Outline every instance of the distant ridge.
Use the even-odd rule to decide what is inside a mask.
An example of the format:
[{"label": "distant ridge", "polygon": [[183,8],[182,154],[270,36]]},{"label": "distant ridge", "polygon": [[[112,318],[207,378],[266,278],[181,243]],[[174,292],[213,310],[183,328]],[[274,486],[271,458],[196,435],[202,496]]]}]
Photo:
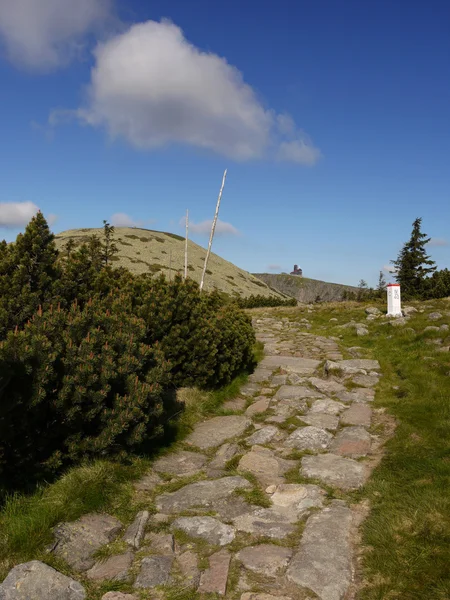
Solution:
[{"label": "distant ridge", "polygon": [[283,294],[294,298],[303,303],[309,303],[319,301],[341,301],[344,291],[358,292],[358,288],[351,286],[340,284],[326,282],[298,276],[299,275],[277,274],[259,273],[254,275],[269,286]]}]

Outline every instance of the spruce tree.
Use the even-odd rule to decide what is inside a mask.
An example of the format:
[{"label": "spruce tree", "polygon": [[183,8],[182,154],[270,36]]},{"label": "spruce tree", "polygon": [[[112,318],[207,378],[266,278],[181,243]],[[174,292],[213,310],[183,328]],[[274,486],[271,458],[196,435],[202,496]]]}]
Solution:
[{"label": "spruce tree", "polygon": [[396,281],[401,285],[403,297],[422,297],[425,291],[427,276],[432,274],[436,270],[435,263],[426,253],[425,246],[431,239],[421,231],[422,218],[417,218],[413,223],[413,227],[410,239],[404,245],[395,261],[391,261],[394,265],[396,269]]},{"label": "spruce tree", "polygon": [[113,240],[114,230],[115,232],[115,227],[111,225],[104,219],[104,237],[102,247],[102,251],[101,255],[103,264],[107,267],[110,262],[112,257],[117,254],[118,250],[117,246]]},{"label": "spruce tree", "polygon": [[382,271],[379,272],[379,277],[376,290],[377,290],[377,293],[380,298],[383,298],[386,291],[387,282],[386,281],[384,275]]}]

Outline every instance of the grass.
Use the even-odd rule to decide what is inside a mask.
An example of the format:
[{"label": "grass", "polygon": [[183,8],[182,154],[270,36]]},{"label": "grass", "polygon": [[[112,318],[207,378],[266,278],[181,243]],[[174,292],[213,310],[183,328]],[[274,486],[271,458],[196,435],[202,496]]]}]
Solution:
[{"label": "grass", "polygon": [[[414,329],[416,333],[407,332],[401,327],[391,327],[382,319],[368,323],[370,335],[358,338],[353,330],[335,328],[352,320],[364,321],[364,306],[353,303],[330,304],[317,307],[309,317],[313,327],[310,333],[340,336],[345,347],[360,346],[365,350],[363,354],[380,360],[382,374],[373,408],[384,408],[397,422],[395,434],[385,445],[384,456],[364,489],[353,496],[354,500],[369,498],[372,511],[362,527],[362,540],[364,551],[361,573],[362,587],[357,600],[449,600],[450,594],[450,353],[443,353],[426,341],[449,337],[447,332],[422,332],[429,324],[427,313],[436,310],[444,314],[450,312],[450,301],[444,300],[420,304],[426,309],[426,313],[413,315],[406,327]],[[304,316],[300,309],[274,309],[273,313],[297,320]],[[448,316],[436,324],[450,323]],[[337,322],[330,323],[329,318],[338,318]]]}]

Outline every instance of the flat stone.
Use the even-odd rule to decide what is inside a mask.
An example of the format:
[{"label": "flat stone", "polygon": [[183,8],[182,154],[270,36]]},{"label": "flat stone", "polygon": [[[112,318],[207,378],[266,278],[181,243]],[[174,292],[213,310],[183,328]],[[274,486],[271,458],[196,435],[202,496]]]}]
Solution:
[{"label": "flat stone", "polygon": [[336,396],[343,402],[351,403],[354,402],[372,402],[375,397],[375,390],[368,388],[357,388],[350,391],[341,392]]},{"label": "flat stone", "polygon": [[153,550],[161,554],[169,555],[175,553],[175,540],[173,534],[167,534],[151,532],[145,536],[145,540],[150,542],[150,545]]},{"label": "flat stone", "polygon": [[433,312],[428,315],[428,320],[438,320],[442,318],[442,314],[439,312]]},{"label": "flat stone", "polygon": [[273,509],[285,515],[294,522],[295,522],[310,511],[311,508],[322,508],[324,500],[326,496],[326,492],[316,485],[310,484],[281,484],[276,487],[271,497]]},{"label": "flat stone", "polygon": [[345,425],[359,425],[369,427],[371,423],[372,409],[366,404],[361,403],[359,404],[354,404],[351,406],[341,414],[341,423]]},{"label": "flat stone", "polygon": [[356,426],[354,427],[346,427],[337,434],[330,447],[331,452],[343,456],[347,456],[353,458],[357,458],[365,456],[370,452],[371,442],[370,434],[361,426]]},{"label": "flat stone", "polygon": [[400,317],[393,320],[389,321],[389,325],[395,327],[399,327],[404,326],[408,323],[409,319],[408,317]]},{"label": "flat stone", "polygon": [[296,465],[295,461],[279,458],[272,450],[259,446],[253,446],[251,451],[243,456],[239,462],[238,469],[242,471],[246,471],[252,473],[258,480],[263,487],[284,482],[283,475],[290,469]]},{"label": "flat stone", "polygon": [[225,402],[222,406],[223,410],[236,411],[240,411],[244,410],[247,403],[247,400],[244,398],[235,398]]},{"label": "flat stone", "polygon": [[153,465],[154,470],[161,473],[166,473],[170,475],[181,476],[188,476],[200,472],[202,468],[207,460],[207,457],[200,453],[185,451],[182,450],[162,457],[156,460]]},{"label": "flat stone", "polygon": [[217,501],[212,509],[221,520],[227,522],[231,522],[235,518],[252,510],[255,507],[247,503],[240,495],[234,495],[231,497]]},{"label": "flat stone", "polygon": [[302,458],[302,463],[301,472],[303,476],[321,480],[326,484],[345,490],[354,490],[360,488],[365,482],[367,478],[367,473],[364,465],[352,459],[332,454],[321,454],[316,456],[306,456]]},{"label": "flat stone", "polygon": [[353,377],[352,380],[354,383],[360,386],[368,388],[373,387],[377,385],[379,381],[379,377],[375,375],[364,375],[358,374]]},{"label": "flat stone", "polygon": [[226,550],[222,550],[210,556],[209,561],[209,568],[202,573],[198,590],[199,593],[214,593],[225,597],[231,556]]},{"label": "flat stone", "polygon": [[238,552],[236,557],[247,569],[256,573],[271,577],[275,577],[281,573],[287,567],[292,556],[292,550],[277,545],[269,544],[262,544],[260,545],[247,547]]},{"label": "flat stone", "polygon": [[56,542],[52,550],[53,553],[62,558],[76,571],[85,571],[91,568],[95,564],[94,553],[102,546],[114,540],[123,525],[115,518],[109,515],[103,514],[88,514],[75,521],[62,523],[53,529]]},{"label": "flat stone", "polygon": [[324,367],[325,374],[329,375],[333,375],[333,374],[337,376],[342,373],[343,376],[347,376],[355,374],[367,374],[366,370],[360,368],[342,365],[342,361],[336,361],[326,360]]},{"label": "flat stone", "polygon": [[269,594],[257,592],[246,592],[241,595],[240,600],[293,600],[288,596],[283,596],[279,595],[275,596]]},{"label": "flat stone", "polygon": [[314,426],[307,426],[298,429],[295,431],[285,440],[284,445],[290,448],[295,448],[302,451],[306,450],[315,451],[324,450],[328,448],[333,438],[331,434],[325,430]]},{"label": "flat stone", "polygon": [[265,412],[269,407],[271,402],[271,398],[260,397],[246,409],[245,414],[250,417]]},{"label": "flat stone", "polygon": [[143,537],[145,531],[145,527],[149,518],[149,511],[140,511],[137,515],[133,523],[129,526],[125,532],[123,537],[124,541],[135,549],[139,549],[141,541]]},{"label": "flat stone", "polygon": [[197,588],[199,584],[200,580],[200,571],[198,567],[198,559],[196,554],[189,550],[178,556],[177,560],[183,579],[183,584],[184,586]]},{"label": "flat stone", "polygon": [[241,387],[239,391],[240,395],[245,396],[252,396],[259,392],[261,387],[259,384],[250,382]]},{"label": "flat stone", "polygon": [[225,416],[215,417],[199,424],[195,426],[194,430],[186,439],[186,443],[201,449],[206,449],[219,446],[226,441],[231,438],[242,435],[247,428],[252,424],[251,420],[244,416],[233,415]]},{"label": "flat stone", "polygon": [[195,517],[182,517],[175,520],[172,524],[173,529],[182,531],[191,537],[203,539],[210,544],[223,546],[233,542],[235,535],[235,531],[233,527],[224,524],[212,517],[208,516],[197,516]]},{"label": "flat stone", "polygon": [[255,372],[249,376],[248,380],[253,383],[262,383],[269,380],[273,372],[273,370],[259,367],[255,370]]},{"label": "flat stone", "polygon": [[334,501],[331,505],[320,512],[309,517],[303,534],[298,553],[294,556],[286,574],[288,580],[302,587],[311,589],[322,600],[342,600],[346,594],[352,579],[352,554],[350,542],[350,532],[352,520],[352,514],[350,509],[339,501]]},{"label": "flat stone", "polygon": [[216,480],[208,481],[202,481],[186,485],[176,492],[163,494],[155,498],[157,509],[162,512],[171,514],[197,507],[213,507],[218,500],[229,498],[236,490],[241,489],[245,490],[251,489],[251,485],[245,478],[239,476],[227,477]]},{"label": "flat stone", "polygon": [[295,527],[289,515],[286,515],[272,508],[258,508],[253,511],[235,518],[233,522],[237,530],[242,531],[263,537],[274,539],[283,539],[295,531]]},{"label": "flat stone", "polygon": [[365,327],[357,327],[356,330],[356,335],[360,337],[363,336],[365,336],[369,334],[369,330]]},{"label": "flat stone", "polygon": [[321,392],[327,394],[331,394],[346,390],[344,384],[331,380],[322,379],[315,377],[311,377],[313,378],[309,378],[309,382],[317,389]]},{"label": "flat stone", "polygon": [[103,595],[101,600],[138,600],[137,596],[130,594],[114,591],[110,591]]},{"label": "flat stone", "polygon": [[134,484],[135,489],[141,491],[151,492],[159,485],[163,483],[163,481],[160,476],[156,473],[150,472],[141,479]]},{"label": "flat stone", "polygon": [[137,596],[130,594],[114,591],[110,591],[103,595],[101,600],[138,600]]},{"label": "flat stone", "polygon": [[377,360],[367,359],[351,359],[347,360],[339,361],[336,363],[342,368],[353,368],[367,370],[372,370],[376,371],[381,369],[380,365]]},{"label": "flat stone", "polygon": [[296,385],[303,384],[307,382],[307,380],[305,377],[301,377],[294,373],[292,373],[288,375],[287,379],[289,384],[292,385]]},{"label": "flat stone", "polygon": [[264,357],[260,364],[264,368],[270,368],[274,369],[281,368],[286,371],[300,375],[312,375],[320,364],[319,360],[307,358],[276,355],[278,356],[268,356]]},{"label": "flat stone", "polygon": [[269,425],[264,427],[258,431],[257,431],[245,440],[248,445],[268,444],[268,443],[280,436],[280,431],[277,427]]},{"label": "flat stone", "polygon": [[316,400],[312,405],[310,409],[308,414],[318,413],[322,413],[332,415],[337,415],[347,407],[340,402],[328,399],[323,399],[321,400]]},{"label": "flat stone", "polygon": [[276,375],[271,378],[271,386],[275,387],[286,384],[287,380],[287,375]]},{"label": "flat stone", "polygon": [[302,421],[309,425],[323,429],[334,431],[336,430],[339,424],[339,418],[335,416],[324,413],[312,413],[300,417]]},{"label": "flat stone", "polygon": [[308,402],[304,399],[291,399],[289,400],[282,400],[275,404],[272,408],[277,416],[283,417],[284,420],[299,413],[305,413],[308,409]]},{"label": "flat stone", "polygon": [[436,326],[428,326],[424,328],[424,332],[431,331],[440,331],[440,328]]},{"label": "flat stone", "polygon": [[60,573],[51,567],[39,561],[34,560],[29,562],[20,564],[16,566],[10,571],[0,587],[0,599],[5,600],[86,600],[86,593],[84,587],[76,581]]},{"label": "flat stone", "polygon": [[294,400],[298,399],[311,398],[323,398],[323,394],[315,390],[310,389],[305,386],[287,385],[282,385],[278,390],[275,395],[275,400]]},{"label": "flat stone", "polygon": [[97,562],[91,569],[86,572],[86,576],[90,579],[96,581],[110,580],[117,581],[126,581],[129,577],[129,570],[133,561],[134,555],[130,551],[123,554],[109,557],[105,560]]},{"label": "flat stone", "polygon": [[365,310],[366,314],[371,315],[380,315],[383,313],[376,307],[367,307]]},{"label": "flat stone", "polygon": [[170,579],[170,574],[174,558],[173,556],[150,556],[142,559],[139,573],[134,584],[134,587],[144,589],[154,588],[159,585],[163,585],[168,583]]}]

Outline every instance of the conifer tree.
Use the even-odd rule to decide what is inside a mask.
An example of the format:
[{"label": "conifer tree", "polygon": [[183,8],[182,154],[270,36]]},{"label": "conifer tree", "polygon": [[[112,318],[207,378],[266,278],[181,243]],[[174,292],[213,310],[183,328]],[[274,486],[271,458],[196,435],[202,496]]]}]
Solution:
[{"label": "conifer tree", "polygon": [[384,275],[382,271],[379,272],[379,277],[376,289],[379,297],[382,298],[386,292],[386,289],[387,283],[385,279]]},{"label": "conifer tree", "polygon": [[425,247],[431,238],[427,237],[421,230],[422,218],[417,218],[413,223],[413,227],[409,241],[405,243],[396,260],[392,262],[396,269],[396,281],[401,285],[403,297],[420,297],[424,294],[427,276],[432,274],[436,270],[435,263],[427,254]]},{"label": "conifer tree", "polygon": [[115,232],[115,227],[111,225],[104,219],[104,237],[102,247],[102,251],[101,255],[103,264],[107,267],[110,262],[112,257],[117,254],[118,250],[117,246],[113,240],[114,230]]}]

